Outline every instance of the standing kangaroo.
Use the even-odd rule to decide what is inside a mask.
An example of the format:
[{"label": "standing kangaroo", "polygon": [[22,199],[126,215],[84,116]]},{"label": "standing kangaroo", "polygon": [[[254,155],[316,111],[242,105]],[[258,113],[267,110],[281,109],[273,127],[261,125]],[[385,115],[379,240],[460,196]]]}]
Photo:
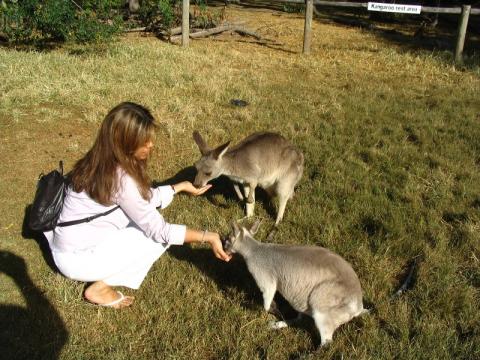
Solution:
[{"label": "standing kangaroo", "polygon": [[[252,237],[259,228],[259,220],[248,230],[242,226],[240,230],[234,221],[233,226],[233,231],[223,245],[228,254],[239,253],[244,258],[249,271],[252,275],[263,295],[264,309],[269,312],[275,309],[275,303],[272,304],[275,292],[278,291],[300,315],[304,313],[311,316],[314,320],[321,337],[321,346],[332,341],[333,332],[340,326],[353,318],[366,312],[363,307],[362,291],[359,279],[349,263],[338,255],[324,248],[315,246],[285,245],[269,243],[261,243]],[[273,328],[280,328],[288,326],[289,321],[279,321],[274,323]]]},{"label": "standing kangaroo", "polygon": [[[204,186],[207,182],[224,174],[233,181],[235,191],[240,201],[246,200],[246,216],[252,216],[254,212],[255,196],[255,188],[259,186],[266,190],[270,196],[279,196],[279,206],[275,226],[282,220],[287,202],[293,195],[295,186],[302,176],[304,159],[303,154],[281,135],[275,133],[265,132],[254,133],[243,140],[235,146],[229,148],[230,141],[212,150],[196,130],[193,137],[200,150],[202,157],[195,164],[197,172],[194,182],[195,187]],[[243,194],[240,188],[239,184],[243,185]]]}]

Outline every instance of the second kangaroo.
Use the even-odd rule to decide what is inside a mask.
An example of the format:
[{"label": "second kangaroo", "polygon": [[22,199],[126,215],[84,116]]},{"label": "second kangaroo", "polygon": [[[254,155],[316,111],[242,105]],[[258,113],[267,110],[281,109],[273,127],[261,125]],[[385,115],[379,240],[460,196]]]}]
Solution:
[{"label": "second kangaroo", "polygon": [[[279,202],[276,225],[282,220],[287,202],[293,195],[295,186],[302,176],[304,164],[304,157],[302,153],[280,134],[268,132],[255,133],[242,140],[239,144],[230,147],[228,142],[213,149],[209,148],[207,144],[199,133],[195,130],[193,137],[199,148],[202,156],[195,164],[197,172],[194,182],[194,186],[203,186],[209,181],[223,175],[229,177],[234,183],[235,192],[241,201],[246,200],[246,216],[252,216],[254,212],[255,196],[255,189],[258,185],[265,190],[271,196],[278,196]],[[243,186],[243,191],[239,185]]]},{"label": "second kangaroo", "polygon": [[[334,331],[341,325],[368,311],[363,308],[362,291],[358,277],[349,263],[340,256],[325,248],[316,246],[294,245],[286,245],[271,243],[262,243],[256,240],[253,236],[259,228],[259,220],[249,229],[241,228],[234,222],[233,231],[224,242],[224,249],[228,254],[238,253],[243,257],[249,270],[262,293],[265,311],[279,313],[273,300],[277,290],[299,314],[307,314],[313,318],[321,337],[321,345],[325,345],[332,340]],[[279,321],[274,323],[272,327],[278,329],[289,325],[292,321]]]}]

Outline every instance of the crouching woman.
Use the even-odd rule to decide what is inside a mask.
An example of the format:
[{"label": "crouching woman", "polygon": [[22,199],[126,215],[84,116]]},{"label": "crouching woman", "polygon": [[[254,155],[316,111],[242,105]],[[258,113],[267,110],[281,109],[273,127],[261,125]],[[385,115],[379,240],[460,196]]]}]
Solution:
[{"label": "crouching woman", "polygon": [[[167,223],[157,209],[168,206],[176,193],[185,192],[195,196],[203,194],[211,185],[196,189],[189,181],[151,189],[146,170],[147,160],[152,149],[154,140],[155,121],[149,110],[140,105],[128,102],[119,104],[108,113],[103,122],[92,148],[74,166],[69,175],[70,185],[67,191],[59,221],[54,231],[46,234],[56,266],[67,278],[92,283],[85,289],[84,296],[86,300],[95,304],[119,308],[131,305],[134,297],[124,295],[112,287],[121,286],[138,289],[153,264],[170,245],[180,245],[193,242],[208,242],[216,257],[227,262],[231,258],[223,251],[219,233],[189,229],[184,225]],[[65,226],[61,224],[105,213],[91,221]]]}]

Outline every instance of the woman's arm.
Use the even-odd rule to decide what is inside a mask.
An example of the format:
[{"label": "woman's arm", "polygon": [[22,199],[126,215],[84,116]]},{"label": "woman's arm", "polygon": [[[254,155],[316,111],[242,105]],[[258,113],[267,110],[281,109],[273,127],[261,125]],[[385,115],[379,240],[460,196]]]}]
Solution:
[{"label": "woman's arm", "polygon": [[150,201],[143,199],[134,180],[126,174],[121,177],[121,185],[117,197],[117,202],[128,217],[140,227],[145,233],[149,237],[158,242],[163,242],[172,245],[180,245],[184,243],[201,242],[209,242],[216,257],[229,262],[230,258],[223,250],[222,244],[218,233],[206,231],[200,231],[189,229],[184,225],[170,224],[165,221],[163,217],[156,209],[155,204]]},{"label": "woman's arm", "polygon": [[160,207],[162,209],[166,208],[172,201],[175,193],[174,187],[170,185],[166,185],[164,186],[159,186],[155,188],[151,188],[152,196],[151,200],[150,201],[156,208]]},{"label": "woman's arm", "polygon": [[185,192],[192,195],[197,196],[201,195],[207,191],[212,185],[207,185],[201,188],[197,188],[193,186],[191,182],[186,181],[171,185],[160,186],[152,189],[152,197],[150,201],[156,207],[166,208],[172,201],[175,193]]},{"label": "woman's arm", "polygon": [[130,219],[139,227],[143,230],[147,237],[151,238],[155,241],[173,245],[180,245],[184,243],[186,229],[185,225],[170,224],[165,221],[163,217],[156,209],[156,203],[143,199],[140,193],[137,185],[134,179],[127,174],[121,176],[119,189],[116,198],[116,202]]}]

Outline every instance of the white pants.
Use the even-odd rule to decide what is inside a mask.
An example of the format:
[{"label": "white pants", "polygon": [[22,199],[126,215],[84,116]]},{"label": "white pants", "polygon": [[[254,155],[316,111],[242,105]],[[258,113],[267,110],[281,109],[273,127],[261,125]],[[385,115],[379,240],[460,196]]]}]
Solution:
[{"label": "white pants", "polygon": [[[57,251],[53,246],[52,252],[53,258],[58,268],[65,276],[74,280],[89,282],[102,281],[111,286],[125,286],[134,289],[138,289],[154,262],[165,252],[169,245],[158,243],[149,238],[137,227],[129,227],[119,230],[111,230],[115,233],[105,234],[104,240],[97,246],[81,250],[76,250],[72,252]],[[51,244],[51,234],[46,233],[46,237]]]}]

